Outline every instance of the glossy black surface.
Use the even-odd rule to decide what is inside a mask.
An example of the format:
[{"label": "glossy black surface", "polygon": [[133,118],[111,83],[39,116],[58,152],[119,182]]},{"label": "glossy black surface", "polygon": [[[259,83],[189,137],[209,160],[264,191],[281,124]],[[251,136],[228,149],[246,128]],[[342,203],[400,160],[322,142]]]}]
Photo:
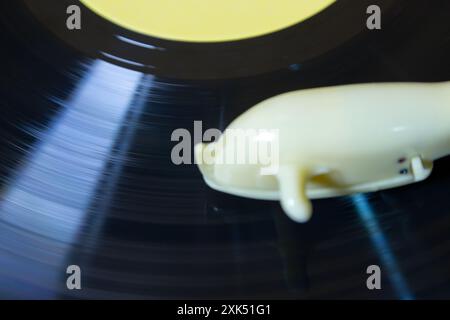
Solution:
[{"label": "glossy black surface", "polygon": [[[67,0],[19,0],[19,11],[9,13],[19,20],[31,18],[23,9],[29,9],[38,20],[61,39],[89,56],[102,59],[132,69],[143,72],[149,72],[156,75],[187,80],[201,79],[216,80],[257,75],[289,68],[291,66],[300,63],[304,66],[312,63],[313,60],[327,54],[336,54],[343,51],[352,43],[361,41],[368,33],[366,26],[366,11],[369,5],[378,4],[386,21],[406,14],[407,6],[418,5],[406,0],[339,0],[325,10],[303,22],[275,33],[253,38],[236,41],[208,43],[192,42],[178,42],[142,35],[117,26],[94,14],[79,1]],[[66,15],[63,14],[68,6],[74,4],[81,6],[83,14],[83,25],[80,31],[74,32],[66,27]]]},{"label": "glossy black surface", "polygon": [[[74,50],[31,19],[18,22],[14,19],[23,7],[10,4],[10,10],[0,10],[1,72],[0,158],[0,298],[320,298],[401,298],[450,298],[450,160],[437,161],[432,177],[423,183],[378,193],[315,201],[315,215],[310,223],[299,225],[287,219],[276,202],[253,201],[218,193],[206,187],[195,165],[175,166],[171,161],[171,133],[178,128],[193,130],[193,120],[202,120],[205,127],[224,128],[235,117],[257,102],[275,94],[296,89],[345,83],[391,81],[437,81],[450,79],[450,6],[448,1],[410,1],[399,16],[387,21],[383,30],[368,34],[363,42],[347,43],[344,51],[322,56],[304,68],[302,64],[293,64],[290,69],[238,80],[198,81],[173,80],[124,68]],[[66,267],[73,264],[81,266],[83,278],[81,291],[67,291],[66,286]],[[378,263],[383,273],[381,292],[366,289],[366,267]]]}]

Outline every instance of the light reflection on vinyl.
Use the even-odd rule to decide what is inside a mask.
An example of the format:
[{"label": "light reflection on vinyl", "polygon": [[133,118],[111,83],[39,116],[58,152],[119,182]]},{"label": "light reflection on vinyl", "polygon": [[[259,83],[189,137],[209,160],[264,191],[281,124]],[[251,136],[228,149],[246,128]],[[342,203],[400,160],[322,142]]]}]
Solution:
[{"label": "light reflection on vinyl", "polygon": [[[11,228],[20,229],[23,234],[29,236],[25,239],[2,232],[3,239],[15,239],[20,245],[19,255],[30,259],[34,259],[58,269],[64,268],[70,246],[89,221],[87,214],[90,204],[95,196],[97,186],[107,168],[108,162],[115,151],[114,147],[127,114],[138,106],[132,104],[134,96],[142,77],[139,73],[116,67],[108,63],[97,61],[91,66],[87,66],[87,71],[69,101],[54,101],[62,106],[62,110],[44,133],[37,133],[41,142],[34,146],[25,162],[24,166],[20,168],[17,177],[13,178],[3,195],[0,207],[4,224]],[[46,256],[36,257],[37,240],[34,234],[44,233],[47,240],[54,241],[57,246],[54,251],[41,250]],[[40,269],[39,282],[53,288],[61,280],[57,272],[46,272],[45,266]],[[17,265],[11,261],[4,261],[9,265],[8,269],[13,270],[25,266]],[[116,81],[113,86],[109,84],[110,77],[115,77]]]},{"label": "light reflection on vinyl", "polygon": [[[104,56],[120,50],[121,45],[93,56],[68,46],[30,16],[20,1],[10,7],[8,15],[0,13],[0,40],[6,47],[1,53],[0,176],[0,298],[54,299],[59,298],[244,298],[417,299],[450,297],[450,204],[447,199],[450,182],[450,159],[439,160],[430,179],[419,184],[377,193],[314,201],[315,215],[308,224],[296,224],[286,218],[277,202],[253,201],[215,192],[205,186],[196,167],[192,165],[176,166],[171,162],[172,132],[179,128],[193,129],[194,120],[203,120],[203,130],[210,128],[224,129],[231,120],[257,102],[279,93],[296,89],[345,83],[383,81],[437,81],[450,79],[450,30],[446,13],[450,11],[448,2],[425,5],[432,19],[417,20],[424,10],[423,3],[414,0],[404,3],[382,31],[368,37],[358,37],[336,50],[307,61],[302,56],[289,68],[257,72],[249,68],[247,77],[230,80],[231,73],[214,65],[214,81],[202,79],[180,80],[161,75],[169,63],[169,75],[177,70],[176,48],[116,34],[116,41],[164,55],[164,64],[157,58],[145,72],[123,64],[128,55]],[[374,263],[383,269],[383,291],[368,291],[366,285],[366,267]],[[66,267],[78,264],[82,271],[82,290],[68,290],[66,286]],[[18,17],[27,17],[20,26],[15,23]],[[231,61],[217,60],[226,67]]]}]

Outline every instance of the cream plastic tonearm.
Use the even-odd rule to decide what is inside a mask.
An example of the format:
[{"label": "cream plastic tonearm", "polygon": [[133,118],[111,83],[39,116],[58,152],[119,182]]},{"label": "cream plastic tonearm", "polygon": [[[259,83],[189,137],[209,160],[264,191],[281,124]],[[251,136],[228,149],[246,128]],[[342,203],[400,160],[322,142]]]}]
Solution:
[{"label": "cream plastic tonearm", "polygon": [[[310,199],[339,196],[354,193],[375,191],[404,185],[424,180],[431,174],[433,161],[450,154],[450,82],[432,84],[414,83],[395,83],[350,85],[290,92],[263,101],[234,120],[216,143],[197,145],[195,152],[196,160],[207,184],[214,189],[239,196],[257,199],[280,200],[283,208],[294,221],[303,222],[310,218],[312,211]],[[207,161],[203,161],[206,153],[214,155]]]}]

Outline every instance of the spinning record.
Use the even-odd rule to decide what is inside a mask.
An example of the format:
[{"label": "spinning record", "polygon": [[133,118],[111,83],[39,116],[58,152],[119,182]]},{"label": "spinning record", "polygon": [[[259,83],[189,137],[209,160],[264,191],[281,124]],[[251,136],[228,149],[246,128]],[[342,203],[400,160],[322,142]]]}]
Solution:
[{"label": "spinning record", "polygon": [[[20,8],[15,19],[30,21],[29,10],[44,25],[66,42],[92,57],[104,59],[127,68],[173,78],[193,79],[220,79],[253,76],[284,69],[301,64],[305,64],[325,54],[341,49],[367,34],[366,17],[367,8],[374,3],[370,1],[315,1],[314,6],[308,1],[284,1],[281,7],[277,1],[264,1],[262,5],[256,5],[257,1],[247,1],[244,7],[240,1],[227,1],[220,5],[199,6],[205,1],[194,0],[182,2],[190,10],[186,13],[178,6],[178,2],[168,1],[163,5],[158,1],[136,1],[131,7],[123,1],[111,5],[106,1],[75,1],[83,10],[83,27],[75,33],[66,26],[67,15],[63,14],[74,1],[57,1],[52,0],[34,1],[22,1],[27,8]],[[381,6],[386,24],[405,9],[405,1],[382,0],[377,2]],[[164,25],[153,19],[147,19],[147,11],[159,16]],[[286,12],[299,12],[285,22]],[[259,17],[257,13],[272,17],[274,23],[268,24],[267,17]],[[222,17],[213,24],[208,20],[215,15]],[[219,14],[234,13],[236,17],[223,17]],[[196,15],[192,6],[200,7]],[[274,14],[275,8],[280,8],[278,14]],[[192,29],[186,30],[186,25],[190,25]],[[210,26],[208,30],[203,29],[205,25]],[[126,30],[122,25],[132,27]],[[141,7],[141,15],[136,14]],[[121,13],[128,12],[131,17]],[[176,4],[177,8],[169,11]],[[195,19],[196,25],[190,22]]]},{"label": "spinning record", "polygon": [[[41,299],[75,298],[102,299],[188,299],[197,298],[220,299],[252,298],[295,299],[406,299],[450,298],[450,204],[448,200],[450,180],[450,159],[439,159],[430,178],[418,184],[372,193],[356,194],[338,198],[314,200],[315,214],[309,223],[297,224],[285,216],[278,202],[253,200],[217,192],[206,186],[196,165],[176,165],[170,156],[176,144],[172,133],[182,128],[194,136],[195,123],[201,121],[202,132],[212,128],[225,129],[232,120],[262,100],[288,91],[343,84],[375,82],[439,81],[450,80],[450,2],[442,0],[320,1],[285,1],[287,8],[301,8],[300,13],[276,11],[269,24],[261,23],[276,1],[263,1],[266,6],[248,22],[249,6],[236,13],[224,4],[214,8],[188,6],[212,1],[185,1],[187,16],[171,10],[172,0],[158,7],[156,1],[131,1],[129,16],[109,1],[21,0],[0,4],[1,77],[0,84],[0,298]],[[218,10],[235,13],[237,28],[227,29],[227,18],[207,30],[199,28],[185,34],[183,26],[191,25],[196,11],[218,16]],[[367,30],[367,6],[377,4],[382,10],[382,29]],[[69,5],[79,5],[82,15],[82,29],[69,31],[66,24]],[[382,290],[368,290],[367,282],[369,266],[378,266],[382,274]],[[81,291],[68,280],[69,274],[81,270]],[[212,22],[204,16],[199,25]],[[257,0],[245,4],[257,6]],[[157,15],[169,15],[167,21]]]}]

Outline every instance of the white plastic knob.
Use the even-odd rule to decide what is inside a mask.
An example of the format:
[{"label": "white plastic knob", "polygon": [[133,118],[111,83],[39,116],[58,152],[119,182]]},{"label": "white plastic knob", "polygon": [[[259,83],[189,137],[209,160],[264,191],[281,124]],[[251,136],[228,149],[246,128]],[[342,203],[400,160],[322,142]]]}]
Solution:
[{"label": "white plastic knob", "polygon": [[[207,184],[214,189],[235,195],[257,199],[280,200],[283,208],[292,219],[299,222],[308,221],[312,212],[312,207],[309,199],[339,196],[354,193],[375,191],[404,185],[424,180],[431,174],[433,161],[450,154],[450,82],[432,84],[410,83],[363,84],[313,89],[291,92],[274,97],[260,103],[237,118],[228,128],[218,141],[212,144],[200,144],[196,146],[196,160]],[[274,153],[267,164],[256,153],[258,149],[247,146],[262,141],[268,144]],[[246,159],[253,158],[258,161],[230,162],[223,159],[232,159],[244,151]],[[204,162],[205,150],[214,150],[212,162]],[[236,142],[240,136],[236,132],[247,135],[240,143]]]}]

